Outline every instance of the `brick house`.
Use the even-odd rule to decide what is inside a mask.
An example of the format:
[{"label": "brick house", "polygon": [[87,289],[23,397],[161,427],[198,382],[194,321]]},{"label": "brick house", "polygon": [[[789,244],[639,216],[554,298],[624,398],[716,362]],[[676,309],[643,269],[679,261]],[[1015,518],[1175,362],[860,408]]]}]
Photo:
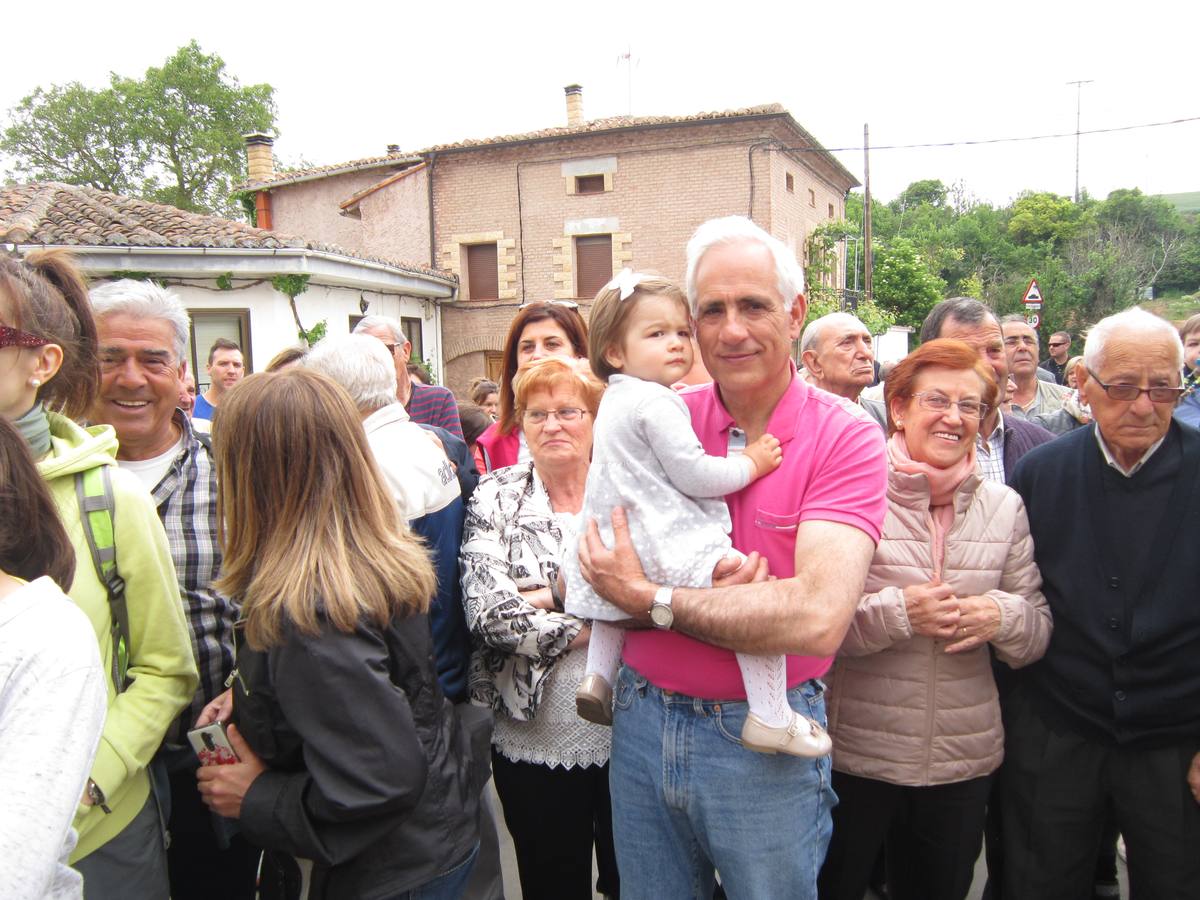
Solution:
[{"label": "brick house", "polygon": [[567,87],[567,125],[533,132],[440,145],[407,155],[390,146],[387,155],[314,169],[274,173],[268,137],[252,136],[250,181],[240,187],[256,194],[260,216],[265,209],[276,226],[373,255],[422,260],[460,277],[460,290],[454,301],[441,304],[445,384],[461,395],[475,375],[496,374],[508,324],[521,302],[543,299],[574,299],[586,309],[597,290],[623,265],[683,280],[685,242],[698,224],[711,217],[736,213],[748,215],[801,256],[808,232],[825,221],[843,218],[845,195],[859,182],[779,105],[677,117],[619,117],[585,121],[580,87]]}]

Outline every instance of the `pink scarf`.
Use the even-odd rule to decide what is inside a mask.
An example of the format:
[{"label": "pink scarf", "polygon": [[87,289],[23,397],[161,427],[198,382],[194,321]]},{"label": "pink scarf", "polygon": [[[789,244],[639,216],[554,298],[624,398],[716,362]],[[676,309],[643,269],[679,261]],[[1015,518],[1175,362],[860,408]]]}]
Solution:
[{"label": "pink scarf", "polygon": [[909,454],[904,433],[896,430],[888,441],[887,450],[890,467],[904,474],[926,476],[930,487],[930,507],[932,526],[933,581],[939,581],[942,576],[945,548],[945,537],[953,522],[954,515],[953,498],[959,486],[976,468],[976,451],[974,441],[970,445],[968,452],[958,463],[948,468],[938,468],[926,463],[913,460]]}]

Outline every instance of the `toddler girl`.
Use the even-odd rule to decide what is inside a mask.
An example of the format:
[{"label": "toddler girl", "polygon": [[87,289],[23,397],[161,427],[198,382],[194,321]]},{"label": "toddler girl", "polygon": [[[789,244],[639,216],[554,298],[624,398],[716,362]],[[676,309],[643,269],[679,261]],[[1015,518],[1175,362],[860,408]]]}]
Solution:
[{"label": "toddler girl", "polygon": [[[779,441],[768,434],[749,444],[742,454],[726,458],[706,455],[692,428],[687,406],[671,389],[692,367],[691,321],[686,300],[677,285],[656,276],[639,275],[625,269],[600,292],[591,312],[589,358],[595,374],[609,383],[595,422],[593,452],[583,504],[583,523],[595,518],[607,544],[612,545],[611,512],[618,505],[627,511],[630,534],[649,580],[669,586],[709,587],[714,566],[731,552],[729,513],[722,498],[775,469],[782,459]],[[787,702],[785,657],[737,654],[750,708],[741,736],[746,747],[768,753],[783,752],[801,756],[824,756],[832,744],[820,725],[792,710]],[[585,679],[576,694],[579,714],[590,721],[611,725],[612,690],[623,646],[623,630],[613,622],[627,617],[621,610],[599,597],[580,575],[577,551],[567,552],[565,610],[593,621]]]}]

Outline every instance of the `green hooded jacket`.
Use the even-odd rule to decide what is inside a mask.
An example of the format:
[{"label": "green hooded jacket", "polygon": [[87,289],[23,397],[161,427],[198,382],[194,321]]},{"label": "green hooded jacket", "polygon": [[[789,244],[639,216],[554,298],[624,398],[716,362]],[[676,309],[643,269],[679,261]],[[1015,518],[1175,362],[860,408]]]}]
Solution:
[{"label": "green hooded jacket", "polygon": [[53,447],[37,465],[51,492],[76,553],[75,576],[68,596],[91,620],[106,673],[113,669],[108,594],[97,574],[84,533],[75,488],[75,473],[109,465],[114,496],[114,539],[118,573],[124,579],[130,629],[129,689],[119,694],[109,678],[107,715],[90,777],[104,793],[110,814],[97,807],[79,806],[74,823],[80,838],[69,862],[75,863],[123,831],[145,804],[149,790],[148,768],[169,725],[192,698],[198,679],[176,577],[165,534],[150,495],[136,478],[118,468],[115,458],[118,442],[114,431],[108,424],[85,429],[61,415],[48,413]]}]

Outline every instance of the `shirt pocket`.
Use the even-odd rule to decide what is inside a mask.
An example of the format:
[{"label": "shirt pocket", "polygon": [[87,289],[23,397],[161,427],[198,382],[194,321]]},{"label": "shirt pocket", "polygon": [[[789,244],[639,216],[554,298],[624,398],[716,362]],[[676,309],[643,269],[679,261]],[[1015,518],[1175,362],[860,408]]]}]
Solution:
[{"label": "shirt pocket", "polygon": [[756,527],[769,532],[785,532],[794,533],[797,529],[801,514],[799,510],[791,513],[776,512],[759,508],[755,513],[754,523]]}]

